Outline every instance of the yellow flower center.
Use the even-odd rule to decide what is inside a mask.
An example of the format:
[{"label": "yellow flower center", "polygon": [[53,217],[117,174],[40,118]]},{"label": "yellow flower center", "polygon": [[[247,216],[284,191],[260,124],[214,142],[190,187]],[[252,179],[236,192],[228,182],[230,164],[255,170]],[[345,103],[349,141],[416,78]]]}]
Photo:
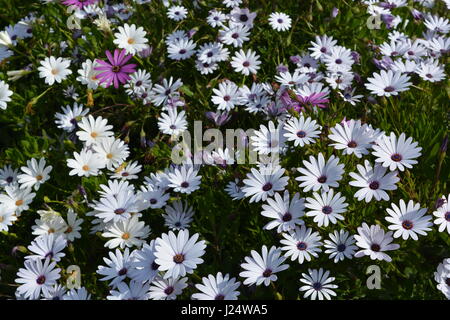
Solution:
[{"label": "yellow flower center", "polygon": [[125,233],[122,235],[122,239],[127,240],[131,237],[130,236],[129,233]]},{"label": "yellow flower center", "polygon": [[106,156],[108,159],[112,159],[113,157],[114,156],[110,153],[109,152]]},{"label": "yellow flower center", "polygon": [[128,39],[128,44],[134,44],[135,42],[135,40],[131,38]]},{"label": "yellow flower center", "polygon": [[58,70],[56,69],[52,69],[51,72],[54,76],[55,75],[58,73]]},{"label": "yellow flower center", "polygon": [[15,203],[16,206],[20,206],[25,202],[22,200],[17,200]]},{"label": "yellow flower center", "polygon": [[92,132],[91,135],[92,138],[96,138],[98,135],[98,133],[94,132]]},{"label": "yellow flower center", "polygon": [[85,165],[81,168],[85,171],[88,171],[89,170],[89,166],[87,165]]},{"label": "yellow flower center", "polygon": [[4,216],[0,216],[0,223],[4,221]]},{"label": "yellow flower center", "polygon": [[50,234],[55,232],[56,231],[52,228],[49,228],[48,233]]},{"label": "yellow flower center", "polygon": [[42,175],[38,175],[35,177],[37,181],[41,181],[43,178],[43,176]]}]

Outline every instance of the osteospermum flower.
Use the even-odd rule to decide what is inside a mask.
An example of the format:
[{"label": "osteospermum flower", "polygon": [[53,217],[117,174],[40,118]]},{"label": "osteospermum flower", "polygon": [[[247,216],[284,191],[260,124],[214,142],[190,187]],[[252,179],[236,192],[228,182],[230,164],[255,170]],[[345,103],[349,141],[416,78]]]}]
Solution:
[{"label": "osteospermum flower", "polygon": [[275,12],[271,14],[269,18],[269,22],[272,28],[277,31],[286,31],[290,29],[292,20],[289,16],[284,13],[276,12]]},{"label": "osteospermum flower", "polygon": [[350,175],[354,180],[349,182],[350,185],[361,188],[353,195],[360,201],[364,199],[366,202],[370,202],[374,197],[376,201],[385,200],[389,200],[389,196],[385,190],[396,190],[397,188],[396,184],[400,179],[397,175],[397,171],[390,172],[386,174],[387,168],[377,164],[373,167],[368,160],[365,159],[364,166],[358,164],[357,167],[359,173],[351,172]]},{"label": "osteospermum flower", "polygon": [[150,296],[150,299],[155,300],[175,300],[177,296],[181,294],[184,289],[188,286],[187,282],[188,278],[187,277],[165,278],[158,276],[152,282],[149,292]]},{"label": "osteospermum flower", "polygon": [[323,192],[320,195],[316,192],[313,193],[314,198],[307,198],[305,206],[311,210],[306,212],[306,216],[314,217],[314,221],[318,224],[319,228],[323,226],[328,227],[329,223],[336,224],[338,220],[344,220],[344,217],[340,214],[345,212],[348,205],[345,201],[346,197],[341,197],[341,193],[334,194],[334,190],[332,188],[327,192]]},{"label": "osteospermum flower", "polygon": [[111,290],[109,296],[107,296],[107,300],[149,300],[150,295],[149,291],[150,283],[144,283],[136,281],[131,280],[129,284],[123,282],[119,283],[116,290]]},{"label": "osteospermum flower", "polygon": [[168,134],[173,136],[177,136],[183,133],[187,128],[187,122],[184,109],[179,114],[176,108],[168,108],[168,113],[161,113],[160,117],[158,120],[158,127],[161,132],[165,134]]},{"label": "osteospermum flower", "polygon": [[132,265],[133,268],[130,272],[130,277],[134,280],[144,282],[152,282],[158,274],[159,265],[155,262],[156,258],[155,254],[155,240],[151,240],[149,244],[145,243],[140,250],[135,250],[132,254],[133,258]]},{"label": "osteospermum flower", "polygon": [[273,196],[276,191],[283,191],[285,187],[288,183],[288,177],[283,177],[285,169],[280,166],[272,165],[262,166],[257,170],[254,168],[251,169],[251,173],[247,173],[247,179],[244,179],[244,186],[242,190],[245,194],[246,197],[251,197],[249,202],[258,202],[262,200],[265,201],[269,196]]},{"label": "osteospermum flower", "polygon": [[336,296],[336,293],[332,290],[338,288],[338,286],[332,283],[335,279],[334,277],[330,277],[330,272],[321,268],[319,269],[308,269],[308,274],[302,273],[302,277],[300,280],[304,285],[298,289],[301,291],[305,291],[304,298],[310,297],[311,300],[315,300],[316,298],[320,300],[326,299],[331,301],[331,296]]},{"label": "osteospermum flower", "polygon": [[67,241],[65,240],[63,235],[56,235],[52,233],[50,234],[44,234],[37,237],[32,242],[27,248],[35,255],[26,256],[26,259],[39,259],[43,260],[48,258],[52,261],[58,262],[66,255],[62,251],[67,245]]},{"label": "osteospermum flower", "polygon": [[192,166],[188,166],[182,165],[181,168],[175,168],[173,172],[168,173],[169,187],[174,188],[173,191],[177,192],[189,194],[196,190],[200,188],[200,182],[202,177],[198,175],[198,171],[193,168]]},{"label": "osteospermum flower", "polygon": [[109,252],[109,259],[105,257],[103,259],[107,266],[106,267],[102,265],[98,266],[97,273],[104,276],[104,277],[99,280],[103,281],[112,281],[108,284],[114,288],[120,283],[127,277],[129,272],[132,267],[132,256],[130,255],[129,248],[126,248],[123,253],[117,248],[115,252]]},{"label": "osteospermum flower", "polygon": [[203,240],[197,242],[200,234],[196,233],[189,238],[189,230],[180,230],[176,236],[171,230],[168,234],[162,234],[161,237],[156,239],[155,252],[156,259],[155,261],[159,266],[159,271],[166,271],[164,275],[164,279],[171,278],[177,278],[192,273],[197,267],[197,265],[203,263],[203,261],[200,257],[204,255],[206,246],[205,241]]},{"label": "osteospermum flower", "polygon": [[31,203],[36,195],[37,194],[32,192],[31,188],[21,189],[16,185],[11,185],[4,188],[5,194],[0,194],[0,203],[4,205],[14,212],[18,216],[20,216],[22,211],[28,210]]},{"label": "osteospermum flower", "polygon": [[229,274],[225,274],[224,277],[221,272],[218,272],[216,276],[211,274],[206,277],[202,277],[202,284],[196,284],[195,287],[202,292],[200,293],[196,293],[192,295],[192,299],[199,300],[237,300],[240,294],[241,293],[235,290],[240,286],[240,282],[236,282],[235,278],[230,278]]},{"label": "osteospermum flower", "polygon": [[55,115],[57,127],[62,129],[65,131],[70,133],[78,127],[78,122],[90,111],[87,109],[83,109],[83,105],[75,102],[72,107],[68,104],[66,107],[62,106],[62,113],[57,112]]},{"label": "osteospermum flower", "polygon": [[437,289],[441,291],[445,296],[448,299],[450,299],[450,258],[446,258],[439,264],[435,273],[434,274],[434,278],[437,283]]},{"label": "osteospermum flower", "polygon": [[288,233],[284,233],[281,235],[285,238],[279,241],[285,246],[280,249],[285,251],[284,256],[288,258],[290,257],[292,261],[297,260],[301,264],[305,261],[311,261],[311,256],[317,258],[320,251],[321,253],[321,244],[322,246],[321,238],[318,232],[313,232],[313,230],[303,225]]},{"label": "osteospermum flower", "polygon": [[410,237],[414,240],[418,240],[417,234],[422,235],[426,235],[427,231],[430,231],[432,225],[431,220],[431,216],[425,216],[427,209],[425,208],[421,208],[419,203],[413,204],[415,203],[411,200],[406,204],[402,198],[399,204],[399,206],[393,203],[391,203],[392,209],[388,208],[387,211],[389,215],[385,219],[392,224],[388,228],[395,231],[393,237],[396,238],[402,237],[404,241]]},{"label": "osteospermum flower", "polygon": [[137,216],[133,216],[126,220],[121,220],[117,221],[112,224],[107,226],[102,236],[106,238],[112,238],[105,243],[105,247],[112,249],[119,247],[123,249],[123,248],[128,247],[141,247],[150,233],[150,229],[143,221],[139,221]]},{"label": "osteospermum flower", "polygon": [[286,132],[284,134],[288,141],[294,141],[294,146],[298,146],[302,147],[305,145],[315,143],[314,139],[318,137],[320,132],[321,126],[317,125],[317,122],[309,117],[305,119],[303,114],[298,118],[294,117],[288,120],[285,124],[284,128]]},{"label": "osteospermum flower", "polygon": [[289,193],[286,189],[282,198],[279,193],[275,193],[274,199],[268,198],[267,203],[263,205],[261,215],[273,219],[262,228],[269,230],[273,229],[277,226],[277,232],[283,232],[295,229],[297,225],[301,225],[305,223],[301,218],[304,214],[304,199],[300,199],[297,192],[291,200],[290,199]]},{"label": "osteospermum flower", "polygon": [[83,287],[81,287],[77,289],[71,289],[64,295],[63,300],[78,300],[76,301],[83,300],[91,300],[91,294]]},{"label": "osteospermum flower", "polygon": [[354,257],[362,257],[367,254],[373,260],[384,260],[388,262],[392,261],[391,257],[384,252],[386,251],[397,250],[400,246],[400,245],[393,243],[392,231],[386,232],[378,225],[372,225],[369,227],[366,223],[362,223],[364,224],[356,230],[358,230],[358,234],[354,236],[356,240],[356,245],[362,249],[356,253]]},{"label": "osteospermum flower", "polygon": [[137,209],[136,197],[132,191],[125,190],[116,195],[108,195],[102,198],[98,201],[94,201],[94,204],[92,206],[96,211],[96,216],[106,222],[112,221],[116,222],[130,219],[132,213],[136,213]]},{"label": "osteospermum flower", "polygon": [[105,83],[106,88],[110,86],[112,82],[117,90],[119,83],[123,84],[127,82],[130,78],[129,74],[135,72],[136,64],[125,64],[134,56],[130,55],[125,55],[126,50],[120,50],[116,49],[113,56],[110,51],[106,50],[105,52],[109,62],[102,60],[97,59],[96,62],[100,65],[94,68],[94,70],[101,71],[97,76],[100,83]]},{"label": "osteospermum flower", "polygon": [[114,127],[112,125],[108,125],[108,120],[101,117],[94,118],[91,114],[87,117],[83,117],[78,124],[78,126],[80,129],[76,134],[81,141],[85,142],[87,146],[91,146],[91,145],[96,143],[102,139],[109,137],[113,135],[113,131],[109,131]]},{"label": "osteospermum flower", "polygon": [[245,263],[241,264],[241,266],[244,270],[239,275],[245,279],[243,283],[245,285],[251,285],[256,284],[257,286],[263,283],[266,287],[273,281],[278,279],[276,273],[287,269],[290,265],[282,263],[287,259],[281,255],[281,250],[273,245],[269,250],[264,244],[262,247],[262,256],[254,250],[251,251],[251,257],[245,257]]},{"label": "osteospermum flower", "polygon": [[44,158],[40,158],[39,163],[33,158],[27,161],[27,166],[20,167],[24,173],[19,175],[18,177],[21,189],[34,187],[35,190],[38,190],[41,184],[45,183],[50,177],[49,174],[52,170],[53,166],[45,166],[46,162]]},{"label": "osteospermum flower", "polygon": [[389,137],[384,135],[377,140],[377,144],[373,146],[373,155],[377,157],[376,162],[381,163],[383,167],[387,167],[392,171],[397,170],[404,171],[405,168],[412,168],[412,165],[417,163],[416,159],[421,155],[422,147],[417,147],[418,143],[413,141],[411,137],[407,139],[403,132],[398,138],[392,131]]},{"label": "osteospermum flower", "polygon": [[332,259],[334,258],[334,264],[346,258],[348,259],[352,259],[355,252],[357,248],[354,244],[355,244],[355,240],[353,236],[348,234],[348,232],[341,229],[339,232],[335,230],[334,232],[329,234],[330,240],[324,240],[324,247],[326,248],[325,253],[329,254],[329,258]]},{"label": "osteospermum flower", "polygon": [[255,74],[260,67],[261,61],[259,61],[259,56],[255,52],[250,49],[245,52],[242,49],[238,52],[236,52],[234,57],[232,57],[231,66],[234,68],[235,72],[239,72],[245,75],[249,75],[250,73]]},{"label": "osteospermum flower", "polygon": [[372,78],[368,78],[368,83],[365,84],[366,88],[372,92],[370,93],[380,96],[384,96],[388,97],[398,95],[399,92],[407,91],[412,83],[408,81],[411,79],[408,75],[403,74],[400,72],[394,72],[391,70],[386,71],[382,70],[378,75],[378,73],[374,73]]},{"label": "osteospermum flower", "polygon": [[56,262],[51,262],[50,258],[43,261],[40,259],[31,259],[24,262],[25,268],[20,268],[17,274],[18,278],[14,282],[21,284],[17,289],[18,294],[23,294],[25,298],[33,300],[39,299],[41,292],[47,294],[59,278],[61,269],[57,268],[55,270]]},{"label": "osteospermum flower", "polygon": [[255,151],[262,155],[273,154],[271,155],[283,153],[285,138],[284,136],[283,123],[279,123],[275,126],[274,122],[270,121],[267,127],[263,125],[260,125],[260,130],[256,130],[250,138],[251,144]]},{"label": "osteospermum flower", "polygon": [[7,102],[10,102],[11,100],[10,96],[14,93],[10,90],[9,89],[9,85],[3,81],[0,81],[0,109],[6,110],[7,106]]},{"label": "osteospermum flower", "polygon": [[303,159],[303,164],[305,168],[299,168],[297,169],[302,175],[296,178],[296,180],[301,182],[299,186],[303,187],[303,191],[307,192],[311,190],[316,191],[323,189],[324,191],[328,191],[330,187],[338,187],[339,185],[338,181],[341,180],[344,169],[344,164],[339,164],[339,159],[333,155],[325,162],[325,160],[322,153],[319,154],[317,159],[310,155],[309,162]]},{"label": "osteospermum flower", "polygon": [[96,0],[63,0],[65,1],[61,2],[67,6],[76,6],[81,9],[89,5],[95,4],[98,1]]},{"label": "osteospermum flower", "polygon": [[443,196],[442,197],[443,204],[434,211],[433,214],[437,219],[434,220],[434,223],[439,226],[439,232],[444,232],[446,229],[449,234],[450,234],[450,193],[447,197]]},{"label": "osteospermum flower", "polygon": [[361,125],[361,121],[359,120],[356,121],[352,119],[352,120],[341,123],[336,124],[336,126],[331,128],[331,134],[327,137],[335,142],[331,144],[335,149],[339,150],[343,150],[343,154],[353,154],[359,158],[369,153],[368,149],[371,149],[372,136],[367,132],[366,127]]},{"label": "osteospermum flower", "polygon": [[105,166],[105,161],[100,155],[89,150],[83,149],[80,153],[74,152],[74,159],[67,159],[67,166],[73,169],[69,173],[69,175],[73,175],[84,176],[88,177],[89,176],[95,176],[99,174],[99,170],[103,169]]},{"label": "osteospermum flower", "polygon": [[170,229],[175,230],[185,229],[189,228],[189,224],[192,222],[194,213],[193,209],[185,202],[184,205],[181,201],[177,200],[172,203],[172,204],[165,207],[165,212],[167,213],[163,215],[165,222],[165,226],[169,227]]},{"label": "osteospermum flower", "polygon": [[2,204],[1,206],[0,204],[0,231],[4,231],[8,232],[10,226],[17,220],[17,216],[15,214],[13,210]]},{"label": "osteospermum flower", "polygon": [[61,57],[56,58],[53,56],[46,58],[40,62],[41,66],[38,69],[40,78],[45,78],[45,82],[49,85],[53,85],[55,81],[59,83],[66,79],[69,74],[72,74],[72,72],[69,68],[71,62],[69,59],[65,59]]},{"label": "osteospermum flower", "polygon": [[93,147],[94,151],[98,154],[105,160],[106,168],[110,170],[120,165],[125,161],[129,154],[129,150],[128,145],[123,142],[123,141],[119,139],[115,139],[112,137],[108,137],[106,138],[102,138],[99,142],[94,144]]},{"label": "osteospermum flower", "polygon": [[133,55],[142,50],[146,48],[146,44],[148,41],[145,37],[146,33],[142,27],[136,28],[136,25],[132,24],[133,25],[124,24],[124,26],[119,26],[119,32],[115,33],[115,38],[113,42],[121,49],[125,49],[127,54],[131,54]]}]

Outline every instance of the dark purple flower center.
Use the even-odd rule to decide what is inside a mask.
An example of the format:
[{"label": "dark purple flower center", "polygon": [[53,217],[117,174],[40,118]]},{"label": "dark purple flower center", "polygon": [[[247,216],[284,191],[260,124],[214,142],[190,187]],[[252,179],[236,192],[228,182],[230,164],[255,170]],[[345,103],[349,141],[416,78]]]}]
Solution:
[{"label": "dark purple flower center", "polygon": [[447,277],[445,283],[446,281],[446,285],[449,286],[450,286],[450,277]]},{"label": "dark purple flower center", "polygon": [[248,61],[244,61],[243,64],[244,67],[246,67],[250,66],[250,63]]},{"label": "dark purple flower center", "polygon": [[283,23],[283,20],[282,19],[278,19],[277,22],[281,24]]},{"label": "dark purple flower center", "polygon": [[120,73],[121,67],[119,66],[113,66],[112,68],[112,72],[118,73],[119,71]]},{"label": "dark purple flower center", "polygon": [[244,14],[242,14],[242,16],[241,14],[239,18],[240,20],[240,21],[244,22],[248,21],[248,16]]},{"label": "dark purple flower center", "polygon": [[222,294],[217,294],[219,295],[216,295],[214,299],[217,300],[224,300],[225,298],[226,297]]},{"label": "dark purple flower center", "polygon": [[225,95],[223,98],[223,100],[227,102],[231,100],[231,97],[229,95]]},{"label": "dark purple flower center", "polygon": [[263,273],[263,277],[267,277],[266,278],[271,276],[272,272],[272,270],[270,269],[266,269]]},{"label": "dark purple flower center", "polygon": [[36,283],[40,285],[43,285],[45,283],[46,279],[47,278],[43,275],[41,275],[36,279]]},{"label": "dark purple flower center", "polygon": [[395,91],[395,88],[392,86],[389,86],[385,87],[384,91],[387,92],[391,92]]},{"label": "dark purple flower center", "polygon": [[327,181],[327,177],[323,175],[321,176],[316,180],[320,183],[325,183]]},{"label": "dark purple flower center", "polygon": [[234,39],[235,39],[239,38],[239,34],[238,33],[234,33],[230,36]]},{"label": "dark purple flower center", "polygon": [[306,132],[302,130],[301,130],[299,131],[298,131],[296,135],[298,136],[296,137],[302,138],[306,137]]},{"label": "dark purple flower center", "polygon": [[320,49],[320,52],[325,53],[327,52],[327,48],[323,47]]},{"label": "dark purple flower center", "polygon": [[124,172],[121,174],[124,178],[125,177],[129,176],[129,173],[128,172]]},{"label": "dark purple flower center", "polygon": [[114,210],[114,213],[120,215],[124,213],[125,213],[126,210],[122,208],[117,208],[119,209]]},{"label": "dark purple flower center", "polygon": [[185,259],[183,254],[177,254],[173,257],[173,261],[178,264],[181,264]]},{"label": "dark purple flower center", "polygon": [[176,129],[176,125],[173,124],[168,127],[173,130]]},{"label": "dark purple flower center", "polygon": [[181,225],[181,223],[179,221],[174,224],[176,228],[177,227],[180,227]]},{"label": "dark purple flower center", "polygon": [[411,50],[407,52],[409,56],[410,54],[410,56],[414,55],[414,51],[411,51]]},{"label": "dark purple flower center", "polygon": [[371,250],[375,252],[379,252],[381,248],[379,244],[375,244],[375,243],[371,245]]},{"label": "dark purple flower center", "polygon": [[335,63],[338,64],[342,64],[343,60],[342,62],[342,59],[339,59],[339,58],[335,60]]},{"label": "dark purple flower center", "polygon": [[168,295],[172,294],[174,290],[174,287],[170,286],[168,287],[164,290],[164,292],[167,296]]},{"label": "dark purple flower center", "polygon": [[153,198],[152,199],[151,198],[149,202],[151,203],[149,204],[156,204],[157,202],[157,200]]},{"label": "dark purple flower center", "polygon": [[303,251],[307,249],[307,244],[304,242],[301,242],[297,243],[297,248],[298,250]]},{"label": "dark purple flower center", "polygon": [[6,181],[8,184],[12,182],[14,178],[11,176],[10,176],[6,178]]},{"label": "dark purple flower center", "polygon": [[185,181],[181,183],[181,187],[184,188],[188,188],[189,187],[189,183]]},{"label": "dark purple flower center", "polygon": [[212,53],[211,51],[207,53],[207,57],[212,57],[213,55],[213,51]]},{"label": "dark purple flower center", "polygon": [[322,208],[322,212],[327,215],[332,213],[333,210],[331,206],[325,206]]},{"label": "dark purple flower center", "polygon": [[140,80],[138,81],[137,81],[135,85],[137,86],[141,86],[142,85],[142,81]]},{"label": "dark purple flower center", "polygon": [[428,73],[427,75],[426,73],[426,77],[430,79],[433,78],[432,74]]},{"label": "dark purple flower center", "polygon": [[181,49],[179,52],[179,54],[185,54],[187,51],[185,49]]},{"label": "dark purple flower center", "polygon": [[316,291],[320,291],[322,288],[322,284],[320,282],[316,282],[312,285],[313,289],[315,289]]},{"label": "dark purple flower center", "polygon": [[373,181],[369,184],[369,188],[373,190],[375,190],[379,189],[380,184],[379,183],[378,181]]},{"label": "dark purple flower center", "polygon": [[126,269],[128,268],[123,268],[119,270],[118,274],[119,276],[123,276],[126,275],[128,270]]},{"label": "dark purple flower center", "polygon": [[402,227],[407,230],[411,230],[413,227],[414,226],[412,221],[408,220],[404,220],[402,223]]},{"label": "dark purple flower center", "polygon": [[46,259],[47,257],[51,259],[53,258],[54,253],[52,251],[48,252],[45,256]]},{"label": "dark purple flower center", "polygon": [[353,140],[349,141],[351,142],[348,142],[347,146],[350,148],[355,148],[357,147],[357,143]]},{"label": "dark purple flower center", "polygon": [[397,51],[394,51],[390,54],[393,56],[395,56],[399,54]]},{"label": "dark purple flower center", "polygon": [[449,222],[450,222],[450,211],[449,211],[447,212],[446,212],[444,216],[446,221]]},{"label": "dark purple flower center", "polygon": [[337,247],[337,251],[340,252],[344,252],[346,248],[347,247],[343,244],[339,244]]},{"label": "dark purple flower center", "polygon": [[271,183],[266,183],[262,188],[262,190],[266,192],[272,189],[272,187],[273,187]]},{"label": "dark purple flower center", "polygon": [[399,162],[402,160],[402,156],[400,154],[396,153],[392,155],[391,158],[392,161]]},{"label": "dark purple flower center", "polygon": [[287,212],[282,216],[282,221],[285,222],[291,221],[292,220],[292,216],[291,213]]}]

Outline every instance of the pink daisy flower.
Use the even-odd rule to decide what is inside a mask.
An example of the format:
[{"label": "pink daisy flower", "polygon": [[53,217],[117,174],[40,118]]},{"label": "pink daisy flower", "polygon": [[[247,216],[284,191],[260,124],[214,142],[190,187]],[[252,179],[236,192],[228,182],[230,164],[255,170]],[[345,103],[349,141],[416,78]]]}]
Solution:
[{"label": "pink daisy flower", "polygon": [[106,55],[110,63],[102,60],[96,59],[100,66],[94,68],[94,70],[102,71],[97,76],[100,83],[106,83],[106,88],[110,86],[113,82],[116,89],[119,87],[119,82],[122,84],[126,83],[127,81],[131,79],[128,74],[135,72],[136,64],[126,64],[132,57],[132,55],[125,55],[126,50],[120,50],[116,49],[114,52],[114,58],[110,51],[106,50]]},{"label": "pink daisy flower", "polygon": [[64,0],[62,3],[67,6],[72,6],[72,5],[76,6],[81,9],[85,6],[93,4],[97,2],[97,0]]}]

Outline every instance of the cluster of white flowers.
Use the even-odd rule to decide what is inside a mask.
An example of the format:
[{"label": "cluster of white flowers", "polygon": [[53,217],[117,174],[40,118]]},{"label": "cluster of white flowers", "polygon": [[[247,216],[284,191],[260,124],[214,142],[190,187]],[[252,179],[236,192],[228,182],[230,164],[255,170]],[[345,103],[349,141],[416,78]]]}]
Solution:
[{"label": "cluster of white flowers", "polygon": [[[400,32],[396,28],[409,22],[394,14],[397,8],[407,6],[407,0],[363,1],[370,16],[383,16],[383,22],[391,29],[386,42],[374,46],[374,61],[379,70],[365,80],[357,72],[361,57],[359,53],[341,45],[331,36],[317,34],[307,50],[289,58],[293,68],[279,64],[272,82],[259,82],[256,76],[261,68],[263,61],[257,51],[247,47],[256,23],[256,13],[241,7],[242,0],[223,0],[225,8],[209,10],[206,22],[216,41],[196,43],[197,29],[186,31],[177,27],[193,13],[183,6],[163,1],[168,19],[180,24],[161,41],[169,59],[181,64],[193,57],[196,70],[205,77],[229,66],[244,79],[240,85],[229,79],[218,79],[209,99],[217,111],[206,114],[218,127],[230,120],[229,114],[242,107],[249,115],[262,114],[266,120],[246,142],[262,158],[278,153],[282,161],[260,161],[242,178],[228,179],[225,191],[233,200],[261,204],[261,216],[268,221],[261,229],[276,231],[280,246],[262,246],[260,252],[250,249],[241,266],[242,285],[268,286],[279,279],[277,275],[290,267],[306,264],[324,252],[335,264],[354,257],[391,262],[392,258],[386,253],[401,248],[393,239],[417,241],[432,231],[433,221],[439,231],[450,235],[450,195],[444,197],[431,216],[415,199],[401,199],[389,203],[384,215],[388,231],[379,221],[375,224],[361,223],[354,234],[343,226],[349,215],[349,204],[352,200],[366,203],[391,201],[403,174],[417,164],[423,150],[408,132],[386,132],[360,120],[343,119],[327,130],[322,127],[318,113],[327,107],[333,94],[355,107],[365,96],[354,92],[365,87],[371,95],[391,97],[413,88],[413,80],[435,83],[446,79],[445,62],[450,51],[450,24],[448,19],[414,9],[411,15],[426,28],[421,38]],[[29,254],[17,274],[18,287],[16,293],[17,299],[49,299],[88,300],[92,295],[83,287],[69,290],[59,282],[62,273],[58,263],[66,257],[64,251],[82,236],[82,222],[91,221],[89,236],[101,238],[109,252],[95,271],[101,281],[107,281],[110,290],[107,299],[176,299],[188,285],[189,276],[204,262],[203,257],[208,251],[207,241],[190,229],[196,213],[186,197],[202,188],[202,169],[210,165],[225,170],[235,163],[236,150],[223,147],[208,154],[201,153],[202,165],[196,163],[197,154],[189,154],[181,163],[144,175],[145,169],[135,158],[126,140],[118,137],[111,120],[96,114],[102,109],[91,110],[79,102],[72,86],[63,91],[76,101],[55,114],[55,125],[74,142],[75,152],[66,158],[67,174],[79,180],[95,176],[105,177],[93,199],[85,196],[85,203],[90,209],[84,220],[71,208],[62,213],[52,210],[38,210],[39,217],[31,228],[35,238],[28,247]],[[157,128],[162,136],[170,136],[172,142],[188,129],[188,111],[182,79],[170,76],[152,80],[151,71],[124,67],[130,58],[144,59],[152,53],[145,27],[126,22],[133,16],[133,6],[125,3],[100,5],[96,0],[64,0],[63,4],[76,6],[75,16],[113,34],[115,51],[106,53],[109,61],[50,56],[44,58],[36,69],[47,86],[57,85],[72,78],[87,89],[88,95],[97,90],[107,90],[111,82],[124,84],[124,91],[131,100],[158,109]],[[0,231],[8,231],[30,207],[42,185],[48,184],[53,167],[44,158],[32,158],[20,170],[9,165],[0,168]],[[229,274],[219,272],[203,276],[191,299],[238,300],[241,282]],[[298,290],[309,299],[332,299],[338,286],[329,271],[319,267],[302,274]],[[31,36],[32,24],[37,18],[30,16],[0,32],[0,62],[10,58],[17,41]],[[306,153],[300,167],[290,170],[281,165],[283,158],[315,144],[320,137],[323,151],[316,154]],[[450,259],[445,259],[437,268],[434,276],[439,290],[450,300]],[[281,12],[274,12],[264,19],[272,29],[285,36],[293,26],[291,17]],[[145,211],[161,208],[167,233],[155,235],[143,219]],[[0,109],[5,110],[12,94],[6,81],[0,80]],[[348,175],[356,200],[344,196],[342,185]],[[352,168],[344,164],[347,157],[361,162]],[[324,238],[320,233],[323,227],[336,227]],[[10,73],[12,80],[17,80],[28,71]],[[146,5],[151,0],[134,0],[137,5]],[[415,0],[425,7],[435,2]],[[295,184],[302,194],[289,190]],[[333,154],[327,152],[326,146],[334,148]],[[74,65],[79,68],[75,74],[70,68]],[[67,43],[60,44],[62,54]],[[250,87],[244,83],[252,79]]]}]

